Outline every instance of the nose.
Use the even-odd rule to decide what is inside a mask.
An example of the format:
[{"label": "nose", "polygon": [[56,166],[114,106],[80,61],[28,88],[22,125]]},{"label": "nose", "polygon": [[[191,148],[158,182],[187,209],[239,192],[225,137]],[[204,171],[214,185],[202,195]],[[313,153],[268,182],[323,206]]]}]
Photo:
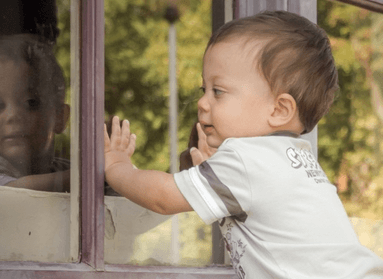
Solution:
[{"label": "nose", "polygon": [[208,111],[210,107],[209,103],[208,98],[205,93],[198,101],[197,106],[198,104],[198,111],[200,112],[204,111],[204,112]]},{"label": "nose", "polygon": [[8,105],[7,108],[4,113],[5,113],[6,119],[8,123],[10,123],[22,121],[23,117],[24,119],[23,112],[23,111],[19,106],[15,105]]}]

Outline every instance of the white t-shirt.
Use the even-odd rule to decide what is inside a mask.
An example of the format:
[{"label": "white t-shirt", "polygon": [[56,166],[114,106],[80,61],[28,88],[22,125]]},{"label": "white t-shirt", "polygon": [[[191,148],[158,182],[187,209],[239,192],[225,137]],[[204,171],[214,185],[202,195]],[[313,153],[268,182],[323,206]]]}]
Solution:
[{"label": "white t-shirt", "polygon": [[241,278],[289,278],[294,279],[311,278],[383,278],[383,260],[360,244],[337,193],[336,187],[329,182],[325,174],[311,152],[310,143],[304,139],[278,135],[249,138],[233,138],[225,140],[214,155],[200,165],[174,175],[177,186],[198,215],[208,224],[218,220],[237,275]]}]

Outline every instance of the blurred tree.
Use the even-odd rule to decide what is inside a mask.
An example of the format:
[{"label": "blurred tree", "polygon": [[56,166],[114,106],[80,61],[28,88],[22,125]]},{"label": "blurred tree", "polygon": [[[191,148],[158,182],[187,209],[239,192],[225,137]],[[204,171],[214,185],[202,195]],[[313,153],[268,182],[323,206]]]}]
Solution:
[{"label": "blurred tree", "polygon": [[[130,120],[133,132],[138,135],[137,150],[134,157],[134,163],[141,168],[152,168],[166,171],[169,167],[168,149],[168,47],[167,43],[168,29],[168,22],[163,18],[169,0],[105,0],[105,102],[106,120],[113,114]],[[172,1],[177,3],[181,16],[176,25],[177,31],[177,62],[179,105],[179,151],[185,149],[191,128],[197,116],[196,102],[201,84],[202,60],[203,53],[211,32],[211,1],[195,0]],[[67,99],[69,103],[70,93],[69,82],[70,76],[70,0],[58,0],[58,26],[60,31],[56,51],[56,55],[64,71],[67,81]],[[59,136],[57,151],[68,144],[69,128],[67,133]]]},{"label": "blurred tree", "polygon": [[354,6],[322,0],[318,2],[318,24],[326,30],[330,37],[334,56],[338,67],[340,87],[339,95],[328,115],[318,125],[319,137],[318,141],[320,162],[331,180],[336,183],[345,184],[337,186],[347,187],[347,191],[342,196],[350,215],[359,214],[367,208],[371,207],[371,202],[366,197],[370,192],[370,187],[377,178],[382,166],[382,147],[381,143],[382,121],[379,116],[383,109],[381,85],[376,86],[382,79],[382,55],[379,42],[382,38],[382,28],[383,16]]},{"label": "blurred tree", "polygon": [[[106,35],[105,46],[106,89],[105,96],[105,107],[107,116],[116,114],[131,121],[132,131],[138,135],[137,150],[134,159],[136,165],[140,167],[167,170],[169,165],[168,158],[168,49],[167,41],[168,23],[163,17],[167,1],[114,1],[105,0]],[[186,147],[189,131],[196,118],[196,99],[201,82],[201,73],[202,59],[204,48],[210,35],[210,1],[192,0],[194,1],[179,1],[178,5],[181,13],[180,21],[176,24],[177,30],[177,57],[179,57],[177,68],[180,112],[179,123],[180,151]]]}]

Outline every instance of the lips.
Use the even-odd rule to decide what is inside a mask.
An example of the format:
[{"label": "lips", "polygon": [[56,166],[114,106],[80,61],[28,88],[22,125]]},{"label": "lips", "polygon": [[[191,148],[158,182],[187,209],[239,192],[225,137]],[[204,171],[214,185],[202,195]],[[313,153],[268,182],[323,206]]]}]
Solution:
[{"label": "lips", "polygon": [[203,124],[201,123],[202,130],[203,130],[205,134],[208,134],[212,132],[214,128],[214,126],[212,125],[207,124]]},{"label": "lips", "polygon": [[17,142],[26,140],[27,136],[25,134],[21,133],[11,133],[13,134],[6,135],[3,137],[3,141],[6,142]]}]

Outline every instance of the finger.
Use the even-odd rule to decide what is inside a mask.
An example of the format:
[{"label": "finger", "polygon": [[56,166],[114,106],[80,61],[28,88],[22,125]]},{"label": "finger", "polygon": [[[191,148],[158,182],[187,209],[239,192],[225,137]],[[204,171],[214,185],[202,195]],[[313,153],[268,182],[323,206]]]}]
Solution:
[{"label": "finger", "polygon": [[121,144],[123,149],[126,149],[128,147],[130,139],[131,134],[130,131],[130,124],[128,120],[124,120],[122,124],[122,130],[121,134],[122,134]]},{"label": "finger", "polygon": [[112,120],[112,131],[110,139],[111,143],[111,148],[115,147],[120,145],[121,141],[121,130],[120,126],[119,117],[118,116],[114,116]]},{"label": "finger", "polygon": [[203,140],[206,141],[206,136],[202,129],[202,127],[200,123],[198,122],[196,126],[199,140]]},{"label": "finger", "polygon": [[118,136],[122,135],[121,134],[121,130],[119,118],[118,116],[114,116],[112,120],[112,127],[111,131],[112,129],[111,137],[113,137],[113,135]]},{"label": "finger", "polygon": [[198,148],[202,155],[205,160],[211,157],[217,150],[217,148],[212,147],[208,144],[206,135],[203,131],[200,123],[198,123],[197,128],[199,139],[198,144]]},{"label": "finger", "polygon": [[128,155],[130,158],[133,154],[135,150],[136,144],[136,136],[135,134],[131,134],[130,136],[129,143],[126,150],[127,150]]},{"label": "finger", "polygon": [[107,131],[107,127],[105,123],[104,126],[104,152],[108,152],[110,149],[110,141],[109,136]]},{"label": "finger", "polygon": [[208,147],[206,134],[203,131],[200,123],[197,124],[198,140],[198,149],[203,152],[207,152]]},{"label": "finger", "polygon": [[196,148],[192,147],[190,150],[190,153],[192,160],[194,166],[201,164],[204,160],[204,158],[201,152]]}]

